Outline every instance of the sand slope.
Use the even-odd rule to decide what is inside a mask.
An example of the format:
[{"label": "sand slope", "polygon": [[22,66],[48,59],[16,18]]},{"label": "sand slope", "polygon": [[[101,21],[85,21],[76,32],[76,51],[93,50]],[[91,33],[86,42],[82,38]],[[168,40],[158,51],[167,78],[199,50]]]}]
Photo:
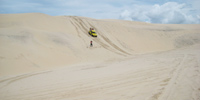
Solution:
[{"label": "sand slope", "polygon": [[200,59],[199,50],[200,49],[199,45],[192,48],[167,52],[156,54],[151,54],[139,56],[131,57],[132,58],[111,62],[106,62],[98,64],[90,64],[75,66],[69,66],[65,68],[35,73],[25,74],[13,77],[9,77],[1,80],[0,87],[0,98],[3,100],[95,100],[106,100],[110,99],[115,100],[177,100],[200,100],[200,70],[199,63]]},{"label": "sand slope", "polygon": [[[72,16],[53,16],[37,13],[30,13],[26,14],[1,14],[0,19],[0,99],[5,100],[91,100],[175,100],[200,100],[200,54],[200,25],[184,25],[154,24],[117,20],[100,20],[82,17]],[[88,33],[89,27],[94,27],[98,35],[97,39],[92,37]],[[92,39],[94,47],[89,46]]]}]

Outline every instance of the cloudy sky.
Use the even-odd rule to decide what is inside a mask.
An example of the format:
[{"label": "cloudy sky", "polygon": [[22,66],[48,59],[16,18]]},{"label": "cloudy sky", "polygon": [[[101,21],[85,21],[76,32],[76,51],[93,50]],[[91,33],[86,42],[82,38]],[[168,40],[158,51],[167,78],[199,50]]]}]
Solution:
[{"label": "cloudy sky", "polygon": [[0,14],[17,13],[42,13],[54,16],[66,15],[75,16],[82,16],[94,18],[99,19],[120,19],[125,20],[140,21],[152,23],[175,24],[200,24],[200,0],[0,0]]}]

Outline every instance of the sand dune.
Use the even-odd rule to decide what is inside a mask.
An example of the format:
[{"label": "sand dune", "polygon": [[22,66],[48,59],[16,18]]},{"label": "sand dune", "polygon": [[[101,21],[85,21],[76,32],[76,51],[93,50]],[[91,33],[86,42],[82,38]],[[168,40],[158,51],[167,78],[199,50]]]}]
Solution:
[{"label": "sand dune", "polygon": [[[29,13],[25,14],[1,14],[0,19],[0,99],[5,100],[92,100],[176,100],[199,100],[200,98],[200,48],[200,24],[177,25],[173,24],[154,24],[139,22],[128,21],[107,19],[101,20],[75,16],[51,16],[39,13]],[[88,33],[90,27],[94,27],[98,36],[97,38],[91,37]],[[90,41],[93,41],[93,47],[90,47]]]}]

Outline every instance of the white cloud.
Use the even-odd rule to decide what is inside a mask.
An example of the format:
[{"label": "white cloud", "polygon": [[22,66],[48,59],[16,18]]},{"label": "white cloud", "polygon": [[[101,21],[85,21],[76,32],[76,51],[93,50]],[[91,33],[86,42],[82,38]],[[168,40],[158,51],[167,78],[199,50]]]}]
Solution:
[{"label": "white cloud", "polygon": [[[100,19],[119,19],[141,21],[145,22],[158,23],[175,23],[179,24],[186,23],[200,23],[200,17],[199,19],[200,9],[200,5],[199,7],[200,0],[102,0],[98,1],[90,0],[0,0],[0,13],[25,13],[38,12],[47,14],[55,16],[60,15],[67,15],[82,16]],[[168,1],[178,1],[176,2],[166,2]]]},{"label": "white cloud", "polygon": [[[146,6],[148,5],[140,6],[136,5],[138,6],[133,5],[132,9],[126,10],[121,13],[120,16],[121,19],[131,19],[135,21],[143,21],[153,23],[157,23],[174,24],[190,24],[188,23],[199,24],[200,22],[200,21],[198,17],[199,16],[192,13],[190,12],[194,10],[194,9],[187,5],[183,3],[181,4],[174,2],[168,2],[162,5],[156,4],[152,6]],[[123,13],[129,12],[129,14],[127,15]]]},{"label": "white cloud", "polygon": [[120,17],[121,19],[128,20],[133,20],[128,16],[131,16],[131,14],[128,10],[124,10],[121,14]]}]

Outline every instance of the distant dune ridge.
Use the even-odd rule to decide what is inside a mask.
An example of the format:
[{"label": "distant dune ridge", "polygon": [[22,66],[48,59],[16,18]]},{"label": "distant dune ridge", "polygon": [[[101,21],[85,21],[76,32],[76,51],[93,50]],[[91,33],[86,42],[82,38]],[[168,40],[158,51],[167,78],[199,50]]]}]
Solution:
[{"label": "distant dune ridge", "polygon": [[[114,78],[114,74],[110,74],[106,72],[114,67],[107,68],[104,75],[100,76],[101,71],[101,66],[118,66],[116,63],[119,61],[124,61],[124,64],[118,64],[122,66],[116,68],[116,75],[122,74],[123,75],[118,77],[122,79],[128,78],[127,82],[130,81],[136,84],[134,80],[130,79],[127,75],[132,75],[128,70],[132,70],[128,65],[135,66],[137,63],[142,69],[149,64],[153,65],[153,61],[148,58],[152,53],[158,54],[164,51],[170,53],[162,54],[174,61],[168,60],[163,56],[153,57],[151,58],[159,60],[166,59],[156,67],[167,66],[166,60],[170,64],[184,66],[184,61],[190,61],[187,59],[195,60],[189,56],[183,57],[179,55],[177,50],[181,50],[185,48],[195,48],[197,49],[191,49],[190,53],[195,51],[194,55],[196,55],[196,66],[199,72],[199,54],[197,57],[197,53],[200,45],[200,24],[155,24],[140,22],[109,19],[96,19],[74,16],[51,16],[40,13],[28,13],[24,14],[0,14],[0,79],[0,83],[3,88],[5,83],[3,80],[9,77],[17,75],[22,75],[26,73],[32,73],[60,68],[64,68],[64,69],[73,65],[77,66],[91,64],[101,63],[100,66],[93,65],[100,69],[93,78],[100,79],[102,82],[107,79],[101,78],[107,75],[113,77],[106,77],[111,80]],[[151,91],[156,94],[145,95],[145,98],[139,97],[133,99],[133,97],[129,99],[127,95],[123,98],[123,96],[119,99],[120,97],[116,100],[185,100],[177,97],[179,94],[173,96],[169,89],[176,85],[168,83],[172,85],[166,85],[170,79],[174,80],[175,82],[176,78],[169,77],[166,71],[163,83],[156,91]],[[63,98],[74,98],[69,100],[74,100],[76,96],[84,97],[80,94],[72,93],[68,96],[63,94],[58,88],[63,88],[56,86],[55,84],[48,90],[57,89],[63,96]],[[129,84],[123,81],[116,80],[119,84],[109,83],[120,87],[116,95],[120,96],[118,92],[122,91],[127,92],[121,83]],[[91,26],[95,29],[98,36],[97,38],[93,37],[87,34]],[[5,100],[12,100],[5,92],[7,90],[2,90],[0,95],[0,99]],[[194,100],[199,100],[200,89],[197,85],[194,94]],[[135,61],[128,61],[133,57],[137,57],[140,55],[146,57],[145,54],[147,55],[147,59],[143,58],[135,59]],[[54,100],[57,98],[48,97],[52,99],[46,99],[35,96],[35,100]],[[99,93],[97,93],[97,98],[91,98],[86,100],[103,100],[103,97],[98,97]],[[62,82],[67,82],[67,78],[62,81],[55,79],[58,83],[57,84],[63,86]],[[112,100],[115,96],[109,96],[104,94],[105,98]],[[145,72],[137,72],[139,73],[132,76],[145,75]],[[79,70],[79,67],[75,67],[68,70],[72,71]],[[84,72],[80,72],[80,76],[83,74],[84,79],[88,78]],[[100,83],[91,83],[91,85],[101,86]],[[184,56],[184,52],[189,52],[190,49],[186,49],[186,51],[180,51]],[[55,75],[55,73],[59,73],[59,70],[54,73],[46,74],[44,75]],[[114,92],[105,90],[106,86],[101,88],[109,93],[113,93]],[[27,97],[19,97],[20,93],[16,100],[20,100]],[[114,61],[115,63],[110,65],[105,63]],[[93,47],[90,47],[90,41],[93,41]],[[126,71],[130,74],[126,75],[121,73],[120,70],[125,74]],[[45,85],[48,80],[43,82],[41,86]],[[85,84],[82,80],[82,82],[76,84],[78,85]],[[176,59],[171,56],[174,52]],[[87,90],[90,92],[95,92],[95,90]],[[14,93],[9,94],[15,98]],[[106,82],[102,84],[109,86]],[[65,75],[62,71],[60,75]],[[92,72],[87,72],[91,74],[88,74],[90,77]],[[176,74],[169,74],[176,76],[179,78]],[[89,83],[93,79],[88,79]],[[128,69],[120,68],[123,66]],[[196,76],[200,75],[198,71]],[[59,93],[56,97],[60,97]],[[152,61],[151,63],[147,61],[147,60]],[[59,79],[58,76],[53,76]],[[160,82],[163,79],[159,78]],[[161,74],[163,72],[156,72]],[[170,70],[173,69],[172,65]],[[181,63],[182,59],[183,59],[183,63]],[[192,64],[187,66],[193,66]],[[32,79],[36,81],[38,79]],[[183,82],[189,82],[184,80]],[[199,83],[199,80],[195,81]],[[11,85],[8,81],[8,85]],[[180,63],[178,63],[179,59]],[[191,73],[193,73],[190,69]],[[76,75],[74,74],[70,76]],[[149,85],[149,89],[151,90]],[[78,89],[78,87],[74,89]],[[43,90],[47,89],[48,87]]]}]

